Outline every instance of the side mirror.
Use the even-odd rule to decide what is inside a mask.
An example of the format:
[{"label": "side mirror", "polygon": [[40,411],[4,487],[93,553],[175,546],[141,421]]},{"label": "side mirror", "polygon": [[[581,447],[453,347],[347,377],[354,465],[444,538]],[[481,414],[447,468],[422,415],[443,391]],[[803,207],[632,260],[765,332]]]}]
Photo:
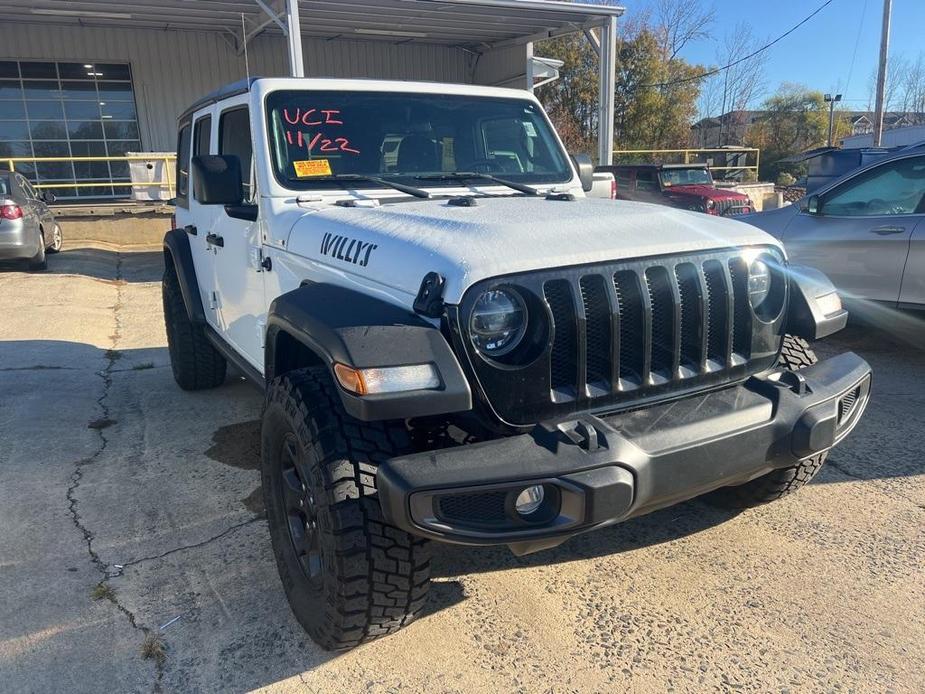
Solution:
[{"label": "side mirror", "polygon": [[801,200],[800,211],[813,215],[819,214],[821,209],[820,199],[818,195],[812,195]]},{"label": "side mirror", "polygon": [[43,202],[50,204],[56,202],[56,196],[50,191],[43,191],[40,193],[40,197]]},{"label": "side mirror", "polygon": [[193,198],[202,205],[238,205],[242,202],[244,195],[240,162],[239,157],[232,155],[203,155],[192,158],[191,163]]},{"label": "side mirror", "polygon": [[572,159],[577,169],[582,188],[586,192],[591,191],[593,186],[594,166],[590,156],[584,153],[572,155]]}]

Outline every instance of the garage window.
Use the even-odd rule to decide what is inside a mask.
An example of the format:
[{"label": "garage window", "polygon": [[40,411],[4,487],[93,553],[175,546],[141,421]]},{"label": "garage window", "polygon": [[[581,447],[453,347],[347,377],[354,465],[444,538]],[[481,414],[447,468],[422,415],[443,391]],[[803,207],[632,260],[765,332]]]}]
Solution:
[{"label": "garage window", "polygon": [[[142,150],[130,65],[120,63],[20,61],[0,61],[0,158],[87,157],[124,156],[127,152]],[[14,168],[35,183],[49,186],[59,199],[114,197],[128,197],[130,193],[128,163],[100,161],[83,162],[15,161]]]}]

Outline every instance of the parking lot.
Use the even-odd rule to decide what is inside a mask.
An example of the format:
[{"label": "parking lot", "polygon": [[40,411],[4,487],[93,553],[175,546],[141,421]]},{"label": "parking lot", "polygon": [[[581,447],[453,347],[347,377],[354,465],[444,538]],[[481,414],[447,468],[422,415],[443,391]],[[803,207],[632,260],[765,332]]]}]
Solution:
[{"label": "parking lot", "polygon": [[271,554],[259,488],[258,431],[262,397],[253,387],[233,377],[220,390],[181,392],[171,377],[161,312],[159,248],[87,247],[52,256],[46,274],[29,274],[7,265],[0,270],[0,689],[7,691],[243,691],[264,688],[286,691],[570,692],[601,691],[922,691],[925,665],[925,351],[872,329],[855,327],[817,347],[822,354],[856,350],[874,366],[874,395],[864,420],[809,487],[777,503],[736,515],[694,501],[570,541],[557,549],[518,560],[505,549],[435,548],[435,581],[427,614],[395,636],[338,656],[322,651],[302,632],[288,608]]}]

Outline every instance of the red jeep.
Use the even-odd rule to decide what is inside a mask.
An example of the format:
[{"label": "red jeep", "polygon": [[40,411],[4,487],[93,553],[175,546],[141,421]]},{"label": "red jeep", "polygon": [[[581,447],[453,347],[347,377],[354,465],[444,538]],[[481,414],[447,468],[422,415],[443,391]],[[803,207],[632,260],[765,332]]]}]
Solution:
[{"label": "red jeep", "polygon": [[720,216],[730,216],[754,212],[753,206],[746,195],[730,190],[717,188],[707,167],[701,164],[631,164],[627,165],[598,166],[595,171],[613,173],[617,183],[617,198],[621,199],[655,203]]}]

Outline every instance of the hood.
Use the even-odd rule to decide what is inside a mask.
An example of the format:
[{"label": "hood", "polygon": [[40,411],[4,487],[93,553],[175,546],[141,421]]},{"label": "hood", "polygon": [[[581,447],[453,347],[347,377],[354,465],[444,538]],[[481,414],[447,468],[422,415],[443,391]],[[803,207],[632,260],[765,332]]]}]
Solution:
[{"label": "hood", "polygon": [[738,199],[744,199],[748,197],[741,193],[735,191],[718,188],[703,184],[691,184],[689,185],[674,185],[664,190],[668,194],[678,194],[702,197],[708,197],[715,200]]},{"label": "hood", "polygon": [[377,282],[414,297],[426,273],[434,271],[445,277],[444,301],[457,304],[468,286],[483,279],[532,270],[569,266],[674,253],[694,252],[733,246],[777,243],[757,228],[732,220],[651,204],[583,198],[571,202],[512,196],[477,198],[473,207],[452,206],[444,199],[389,203],[374,207],[344,207],[320,204],[299,218],[290,231],[286,246],[290,252],[329,267],[342,282],[357,286]]}]

